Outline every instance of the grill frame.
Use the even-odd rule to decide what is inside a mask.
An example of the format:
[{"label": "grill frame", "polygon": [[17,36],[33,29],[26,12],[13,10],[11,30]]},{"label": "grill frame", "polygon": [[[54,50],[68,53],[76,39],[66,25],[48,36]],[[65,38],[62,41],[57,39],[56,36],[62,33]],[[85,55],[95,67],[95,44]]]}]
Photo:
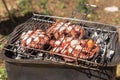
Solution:
[{"label": "grill frame", "polygon": [[[16,35],[17,33],[17,36],[21,34],[18,34],[17,31],[18,29],[22,29],[26,24],[26,22],[29,22],[29,20],[33,20],[31,19],[35,20],[35,19],[39,21],[42,19],[34,18],[34,16],[36,16],[38,17],[43,16],[53,18],[55,18],[69,20],[77,21],[82,23],[83,21],[84,24],[88,24],[90,27],[89,23],[90,24],[94,26],[96,25],[96,26],[100,25],[98,26],[107,26],[108,28],[108,26],[115,29],[115,31],[109,31],[112,32],[117,32],[117,27],[106,24],[104,24],[96,22],[89,21],[76,19],[63,17],[52,16],[48,16],[44,15],[34,14],[35,15],[27,21],[24,23],[20,25],[17,27],[16,28],[10,35],[10,37]],[[8,62],[12,62],[15,63],[13,62],[18,63],[27,63],[40,64],[45,63],[43,64],[47,64],[62,65],[67,65],[65,64],[67,63],[60,63],[60,64],[57,62],[48,61],[38,60],[21,60],[23,59],[19,60],[11,59],[7,57],[6,57],[4,49],[3,52],[1,54],[1,58]],[[102,67],[111,67],[116,66],[118,62],[119,60],[117,62],[117,63],[113,64],[113,63],[106,66],[107,65],[102,65],[96,64],[99,66],[92,67],[88,66],[76,65],[67,64],[68,66],[80,67],[88,69],[97,70],[99,71],[101,68]],[[12,42],[10,41],[14,42],[13,39],[10,38],[8,42],[8,44]],[[90,61],[86,61],[89,62],[90,65],[92,63]],[[118,59],[120,59],[119,58],[117,55]],[[49,22],[52,23],[54,22]]]},{"label": "grill frame", "polygon": [[93,70],[73,67],[62,65],[44,64],[45,63],[41,64],[21,63],[16,63],[6,62],[6,67],[8,75],[8,80],[27,80],[25,79],[34,80],[32,79],[39,80],[57,80],[55,79],[59,80],[63,79],[64,80],[75,80],[73,79],[77,80],[81,79],[82,80],[97,80],[95,79],[100,80],[117,80],[115,76],[115,67],[106,68],[102,69],[99,71],[93,71]]}]

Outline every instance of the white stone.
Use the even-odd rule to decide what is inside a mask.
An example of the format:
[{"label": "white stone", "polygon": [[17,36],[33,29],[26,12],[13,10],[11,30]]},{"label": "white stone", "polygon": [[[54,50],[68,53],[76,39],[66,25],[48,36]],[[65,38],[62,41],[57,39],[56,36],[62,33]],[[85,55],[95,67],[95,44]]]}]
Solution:
[{"label": "white stone", "polygon": [[119,8],[115,6],[110,6],[112,7],[107,7],[103,9],[106,11],[111,12],[115,12],[119,11]]}]

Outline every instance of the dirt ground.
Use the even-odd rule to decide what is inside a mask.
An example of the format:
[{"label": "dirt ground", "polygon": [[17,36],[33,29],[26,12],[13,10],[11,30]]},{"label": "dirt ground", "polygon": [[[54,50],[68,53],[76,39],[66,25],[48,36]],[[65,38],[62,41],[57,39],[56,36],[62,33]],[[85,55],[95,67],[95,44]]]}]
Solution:
[{"label": "dirt ground", "polygon": [[[98,7],[94,9],[96,10],[94,10],[96,14],[89,15],[89,20],[100,22],[109,24],[114,25],[120,26],[120,10],[116,12],[108,12],[103,9],[106,7],[115,6],[119,8],[120,8],[120,0],[88,0],[89,2],[89,4],[95,5]],[[49,1],[45,3],[46,5],[47,10],[49,10],[50,11],[52,15],[69,17],[71,16],[72,12],[73,11],[75,10],[79,0],[47,0]],[[42,2],[46,0],[32,0],[30,7],[32,7],[32,10],[38,13],[42,13],[44,8],[43,9],[43,4],[41,7],[41,2],[44,3]],[[19,13],[20,10],[18,4],[20,0],[14,0],[14,2],[10,0],[6,0],[7,5],[10,11],[11,10],[18,10]],[[1,19],[6,16],[7,13],[4,7],[4,6],[0,0],[0,8],[1,12],[0,13],[0,17]]]}]

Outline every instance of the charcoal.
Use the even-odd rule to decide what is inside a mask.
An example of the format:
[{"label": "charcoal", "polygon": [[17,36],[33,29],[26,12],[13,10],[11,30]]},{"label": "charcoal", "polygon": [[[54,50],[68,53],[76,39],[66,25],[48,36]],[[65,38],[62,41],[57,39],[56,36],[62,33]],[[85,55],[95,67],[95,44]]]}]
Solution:
[{"label": "charcoal", "polygon": [[108,34],[104,34],[104,40],[107,40],[109,38]]},{"label": "charcoal", "polygon": [[52,60],[53,61],[58,61],[58,58],[57,57],[53,57]]},{"label": "charcoal", "polygon": [[51,60],[54,61],[63,61],[62,57],[54,55],[54,56],[51,57]]},{"label": "charcoal", "polygon": [[16,58],[14,59],[21,59],[21,56],[23,55],[17,54]]},{"label": "charcoal", "polygon": [[53,58],[51,55],[48,59],[52,60]]},{"label": "charcoal", "polygon": [[108,41],[109,37],[108,33],[99,33],[98,35],[98,32],[94,32],[92,36],[92,38],[97,42],[95,43],[101,44],[105,42],[110,42]]},{"label": "charcoal", "polygon": [[17,40],[15,43],[16,46],[20,46],[20,40]]},{"label": "charcoal", "polygon": [[43,56],[47,59],[50,59],[52,56],[49,54],[47,53]]},{"label": "charcoal", "polygon": [[44,53],[38,53],[34,59],[39,60],[37,59],[42,60],[44,59]]},{"label": "charcoal", "polygon": [[43,60],[45,58],[41,57],[36,57],[33,59],[38,60]]},{"label": "charcoal", "polygon": [[27,56],[27,59],[35,59],[36,56],[32,55],[31,54],[28,58]]},{"label": "charcoal", "polygon": [[16,59],[16,56],[14,55],[11,57],[14,59]]},{"label": "charcoal", "polygon": [[97,63],[100,63],[102,59],[101,60],[101,56],[97,57],[98,58],[94,61]]},{"label": "charcoal", "polygon": [[110,62],[112,58],[115,53],[115,51],[108,49],[107,51],[107,55],[106,55],[108,63],[109,62]]},{"label": "charcoal", "polygon": [[14,48],[13,52],[16,53],[17,52],[17,48]]},{"label": "charcoal", "polygon": [[44,53],[38,53],[37,56],[39,57],[43,57],[44,55]]},{"label": "charcoal", "polygon": [[22,59],[20,58],[22,57],[18,56],[14,59]]},{"label": "charcoal", "polygon": [[[99,44],[100,48],[99,52],[99,56],[96,60],[97,63],[101,63],[99,62],[103,63],[104,61],[104,57],[106,57],[106,60],[109,61],[110,61],[111,57],[114,53],[114,51],[109,49],[108,48],[110,43],[109,42],[110,38],[110,34],[102,32],[98,32],[96,31],[92,34],[92,38],[97,42],[95,43]],[[105,46],[107,46],[106,55],[107,56],[103,56],[106,54],[103,54],[105,50]]]},{"label": "charcoal", "polygon": [[25,50],[26,53],[30,53],[34,51],[30,49],[25,49]]},{"label": "charcoal", "polygon": [[25,49],[19,46],[17,49],[17,52],[20,53],[24,53],[25,51]]}]

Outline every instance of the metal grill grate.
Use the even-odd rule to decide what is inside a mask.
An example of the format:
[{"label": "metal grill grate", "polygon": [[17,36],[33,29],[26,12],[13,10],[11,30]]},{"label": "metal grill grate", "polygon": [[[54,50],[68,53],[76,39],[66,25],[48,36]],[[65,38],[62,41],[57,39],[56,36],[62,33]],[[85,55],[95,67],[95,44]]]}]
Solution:
[{"label": "metal grill grate", "polygon": [[[71,66],[87,68],[94,70],[98,70],[100,68],[109,64],[116,53],[116,46],[118,38],[118,34],[116,28],[112,26],[102,24],[89,21],[82,20],[71,18],[60,17],[54,16],[48,16],[36,14],[34,14],[34,16],[24,23],[19,27],[16,28],[10,36],[10,38],[6,47],[4,48],[7,54],[6,55],[14,59],[19,56],[19,57],[22,56],[22,58],[20,58],[20,60],[33,59],[35,60],[36,58],[38,59],[36,60],[51,61],[54,63],[58,63],[67,65]],[[35,30],[41,29],[45,32],[47,32],[47,29],[50,36],[56,34],[63,26],[67,24],[67,22],[75,26],[73,27],[79,26],[81,31],[82,28],[86,34],[82,37],[78,36],[77,39],[79,41],[83,40],[87,40],[85,44],[79,52],[76,57],[74,56],[65,55],[65,54],[57,52],[56,51],[61,44],[63,44],[65,37],[61,40],[60,44],[57,46],[55,50],[51,52],[52,47],[49,45],[47,45],[48,47],[44,49],[42,48],[36,48],[25,46],[21,46],[21,39],[20,37],[23,32],[27,32],[30,30],[37,31]],[[92,58],[89,58],[90,54],[89,54],[91,50],[89,50],[87,54],[87,58],[81,58],[80,59],[79,54],[80,56],[84,48],[87,44],[89,40],[91,40],[92,39],[99,47],[99,51],[95,52],[95,54],[93,54]],[[54,25],[55,27],[58,20],[64,24],[60,25],[60,28],[53,32],[53,28],[51,29],[49,28]],[[49,41],[47,41],[48,44],[51,39],[53,40],[57,40],[58,38],[49,37]],[[63,52],[69,47],[70,43],[66,46],[66,48],[61,52]],[[75,45],[70,54],[74,51],[77,46]],[[38,53],[40,57],[42,56],[42,58],[38,58],[40,59],[37,58],[38,55]],[[70,42],[76,38],[73,37],[70,41]],[[69,59],[73,61],[68,61],[64,59]],[[52,32],[52,34],[50,33],[49,32]],[[52,43],[55,44],[55,43],[56,42]],[[40,44],[43,45],[45,44]]]}]

